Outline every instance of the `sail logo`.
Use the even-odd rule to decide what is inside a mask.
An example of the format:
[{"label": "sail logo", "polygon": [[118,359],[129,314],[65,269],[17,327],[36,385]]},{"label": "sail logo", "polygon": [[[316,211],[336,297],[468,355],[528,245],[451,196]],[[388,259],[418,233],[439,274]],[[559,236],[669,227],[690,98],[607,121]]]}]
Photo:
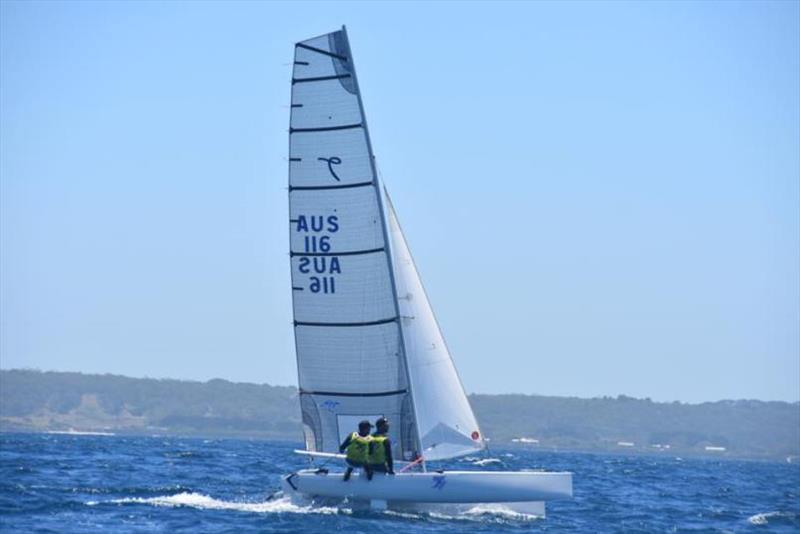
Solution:
[{"label": "sail logo", "polygon": [[320,408],[321,407],[331,412],[335,413],[335,409],[340,405],[340,401],[338,401],[327,400],[320,404]]},{"label": "sail logo", "polygon": [[433,483],[432,488],[435,489],[442,490],[446,483],[446,476],[442,475],[443,476],[434,476],[433,479]]},{"label": "sail logo", "polygon": [[334,170],[332,165],[338,165],[342,163],[341,158],[335,156],[330,158],[318,157],[318,161],[322,161],[327,162],[328,169],[332,176],[336,181],[340,181],[340,179]]}]

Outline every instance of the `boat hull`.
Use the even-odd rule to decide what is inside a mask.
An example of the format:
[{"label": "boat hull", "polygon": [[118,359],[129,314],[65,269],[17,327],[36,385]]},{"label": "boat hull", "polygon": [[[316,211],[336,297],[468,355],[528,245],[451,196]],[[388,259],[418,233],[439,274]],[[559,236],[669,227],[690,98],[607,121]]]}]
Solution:
[{"label": "boat hull", "polygon": [[341,473],[328,473],[315,470],[304,470],[284,477],[284,491],[298,493],[310,497],[339,498],[354,501],[382,501],[390,505],[401,503],[508,503],[567,499],[572,497],[572,474],[568,472],[536,472],[452,471],[416,473],[403,473],[395,475],[376,474],[370,482],[363,473],[353,475],[349,481],[343,481]]}]

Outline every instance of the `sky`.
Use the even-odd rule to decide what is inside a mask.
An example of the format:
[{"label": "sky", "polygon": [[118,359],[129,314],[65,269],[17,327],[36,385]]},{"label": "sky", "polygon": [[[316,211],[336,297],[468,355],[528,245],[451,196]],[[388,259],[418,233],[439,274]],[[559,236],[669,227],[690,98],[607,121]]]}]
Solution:
[{"label": "sky", "polygon": [[662,401],[699,402],[742,398],[800,400],[800,2],[486,3],[20,2],[0,1],[0,367],[296,385],[288,248],[287,168],[289,103],[293,43],[347,25],[375,154],[466,391],[591,397],[622,394]]}]

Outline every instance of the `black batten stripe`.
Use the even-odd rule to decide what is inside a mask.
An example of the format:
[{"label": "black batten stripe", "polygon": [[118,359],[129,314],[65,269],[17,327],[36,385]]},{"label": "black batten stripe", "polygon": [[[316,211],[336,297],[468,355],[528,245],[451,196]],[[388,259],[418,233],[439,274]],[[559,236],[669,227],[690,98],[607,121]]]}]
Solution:
[{"label": "black batten stripe", "polygon": [[342,185],[318,186],[289,186],[289,192],[296,191],[322,190],[335,189],[343,189],[360,187],[371,186],[373,185],[373,182],[361,182],[359,183],[348,184]]},{"label": "black batten stripe", "polygon": [[370,393],[360,393],[342,392],[312,391],[301,389],[299,394],[314,395],[329,396],[352,397],[376,397],[400,395],[407,393],[407,389]]},{"label": "black batten stripe", "polygon": [[356,251],[340,252],[290,252],[290,257],[305,256],[326,256],[324,257],[333,256],[345,256],[362,255],[380,252],[384,252],[385,248],[381,248],[369,249]]},{"label": "black batten stripe", "polygon": [[290,156],[289,161],[294,162],[298,162],[302,161],[302,158],[291,157]]},{"label": "black batten stripe", "polygon": [[311,322],[295,321],[294,326],[308,326],[331,327],[350,327],[373,326],[392,323],[397,321],[399,317],[394,317],[392,318],[369,322],[341,323],[331,323]]},{"label": "black batten stripe", "polygon": [[303,61],[294,61],[294,64],[297,65],[301,65],[308,66],[309,64],[309,62]]},{"label": "black batten stripe", "polygon": [[324,50],[300,43],[298,43],[294,46],[301,48],[339,59],[343,61],[348,61],[347,57]]},{"label": "black batten stripe", "polygon": [[299,83],[312,82],[324,81],[340,79],[347,78],[351,77],[351,74],[345,74],[341,75],[335,75],[318,77],[300,78],[293,78],[292,81],[293,84]]},{"label": "black batten stripe", "polygon": [[291,107],[294,108],[298,108],[303,107],[303,104],[291,104]]},{"label": "black batten stripe", "polygon": [[353,124],[337,126],[322,127],[310,128],[290,128],[288,133],[310,132],[333,131],[360,128],[364,127],[362,122],[357,124]]},{"label": "black batten stripe", "polygon": [[299,287],[293,286],[292,289],[298,291],[304,291],[304,289],[303,287]]}]

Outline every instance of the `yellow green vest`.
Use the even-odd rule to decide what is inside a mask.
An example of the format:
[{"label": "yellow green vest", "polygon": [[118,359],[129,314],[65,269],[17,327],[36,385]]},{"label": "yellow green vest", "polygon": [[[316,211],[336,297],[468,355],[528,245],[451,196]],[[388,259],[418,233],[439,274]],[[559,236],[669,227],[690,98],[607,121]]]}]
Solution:
[{"label": "yellow green vest", "polygon": [[367,463],[369,446],[373,438],[370,436],[360,436],[357,432],[353,432],[350,437],[350,442],[346,449],[346,459],[352,462],[363,463]]},{"label": "yellow green vest", "polygon": [[371,442],[368,461],[369,464],[383,465],[386,461],[385,443],[388,439],[387,435],[373,435]]}]

